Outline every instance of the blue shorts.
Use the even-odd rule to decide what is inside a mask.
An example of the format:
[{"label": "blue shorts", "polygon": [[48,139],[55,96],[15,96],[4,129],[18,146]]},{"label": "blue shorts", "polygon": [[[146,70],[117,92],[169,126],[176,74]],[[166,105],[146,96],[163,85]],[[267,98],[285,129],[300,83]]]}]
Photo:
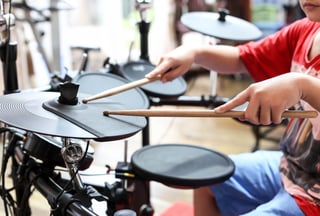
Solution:
[{"label": "blue shorts", "polygon": [[255,215],[259,216],[270,215],[302,216],[304,215],[296,203],[293,197],[285,191],[281,183],[281,179],[279,171],[279,164],[282,153],[278,151],[257,151],[253,153],[247,153],[229,156],[234,161],[236,168],[233,176],[222,184],[213,185],[211,189],[216,198],[217,204],[222,214],[227,216],[238,215],[243,215],[250,216]]}]

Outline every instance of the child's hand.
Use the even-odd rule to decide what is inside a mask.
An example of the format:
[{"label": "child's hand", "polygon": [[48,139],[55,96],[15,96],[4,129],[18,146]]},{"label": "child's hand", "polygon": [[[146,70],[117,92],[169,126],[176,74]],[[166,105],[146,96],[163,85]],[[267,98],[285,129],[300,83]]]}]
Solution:
[{"label": "child's hand", "polygon": [[230,110],[247,102],[249,102],[245,112],[244,120],[248,121],[254,124],[269,125],[272,123],[278,124],[281,123],[282,118],[281,117],[282,113],[286,110],[299,102],[299,100],[302,96],[302,92],[297,85],[297,81],[301,78],[307,76],[299,73],[289,73],[279,76],[260,82],[252,84],[246,89],[238,94],[238,95],[231,100],[225,104],[215,109],[216,112],[222,113]]}]

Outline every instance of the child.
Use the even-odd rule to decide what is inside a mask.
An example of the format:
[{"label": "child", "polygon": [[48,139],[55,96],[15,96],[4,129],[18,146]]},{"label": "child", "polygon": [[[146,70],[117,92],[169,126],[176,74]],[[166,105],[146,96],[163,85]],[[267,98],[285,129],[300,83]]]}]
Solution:
[{"label": "child", "polygon": [[[197,47],[181,46],[161,58],[157,67],[146,77],[161,76],[161,81],[166,82],[184,74],[192,64],[196,63],[210,70],[225,74],[242,73],[249,73],[256,82],[223,106],[216,108],[216,112],[225,112],[247,101],[249,102],[245,113],[244,119],[255,124],[267,125],[271,123],[281,123],[281,113],[288,108],[294,106],[300,109],[320,111],[320,79],[320,17],[320,0],[299,0],[300,5],[306,17],[259,41],[233,47],[220,45]],[[280,143],[281,151],[259,151],[230,156],[236,166],[235,174],[223,183],[207,187],[196,189],[194,195],[195,216],[220,215],[259,215],[320,215],[320,117],[312,119],[291,119],[288,124],[287,129]]]}]

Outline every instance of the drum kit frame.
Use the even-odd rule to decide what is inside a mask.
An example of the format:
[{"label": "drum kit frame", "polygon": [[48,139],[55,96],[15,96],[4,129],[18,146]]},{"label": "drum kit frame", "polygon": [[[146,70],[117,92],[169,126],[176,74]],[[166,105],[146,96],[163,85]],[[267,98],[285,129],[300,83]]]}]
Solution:
[{"label": "drum kit frame", "polygon": [[[73,80],[59,85],[59,92],[19,92],[16,69],[16,44],[9,40],[4,40],[0,47],[1,59],[4,69],[5,95],[0,97],[0,121],[5,124],[0,130],[4,138],[3,156],[1,170],[1,196],[3,200],[6,215],[31,215],[30,197],[34,187],[48,202],[51,209],[51,215],[99,215],[93,204],[97,202],[104,206],[101,214],[112,215],[127,215],[152,216],[154,212],[150,199],[149,181],[157,181],[171,187],[182,188],[196,188],[221,182],[229,178],[234,173],[234,163],[225,155],[208,149],[187,145],[166,144],[160,145],[148,145],[143,142],[143,147],[133,154],[129,163],[126,158],[118,163],[113,171],[110,167],[105,169],[106,175],[114,172],[115,179],[113,183],[104,182],[99,185],[84,182],[80,172],[90,168],[94,157],[94,152],[90,147],[90,140],[105,141],[120,139],[131,136],[147,126],[147,121],[142,117],[136,117],[132,122],[128,121],[128,117],[110,116],[110,113],[102,113],[105,107],[117,109],[128,108],[132,110],[141,108],[146,109],[150,105],[183,105],[213,107],[224,103],[227,99],[216,97],[187,97],[181,96],[157,97],[153,94],[145,100],[144,91],[136,87],[146,84],[143,80],[138,86],[134,85],[124,78],[111,74],[106,75],[86,73],[81,74]],[[115,95],[100,99],[94,102],[87,100],[92,95],[102,91],[98,88],[91,89],[84,86],[96,76],[109,84],[113,82],[112,88],[118,88]],[[98,111],[102,115],[98,117],[102,119],[100,125],[105,124],[110,127],[110,131],[99,130],[94,119],[82,118],[81,113],[90,117],[92,113]],[[10,160],[11,164],[9,169],[13,184],[12,188],[7,188],[6,177]],[[130,96],[135,100],[141,98],[140,102],[132,106]],[[148,56],[144,49],[142,56],[145,65]],[[129,130],[122,131],[123,124],[128,126]],[[137,1],[148,6],[150,1]],[[61,168],[67,173],[67,177],[62,175]],[[6,25],[11,22],[6,21],[0,24]],[[126,89],[120,85],[129,85]],[[151,83],[157,80],[147,80]],[[8,111],[15,114],[8,115]]]}]

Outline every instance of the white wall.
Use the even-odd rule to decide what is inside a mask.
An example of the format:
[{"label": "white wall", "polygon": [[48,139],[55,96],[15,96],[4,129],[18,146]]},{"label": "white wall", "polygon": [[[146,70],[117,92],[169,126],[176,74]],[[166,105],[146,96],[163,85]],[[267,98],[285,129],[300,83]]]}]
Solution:
[{"label": "white wall", "polygon": [[[114,59],[121,62],[126,60],[129,52],[129,47],[132,40],[136,41],[135,46],[134,44],[133,58],[137,58],[140,54],[139,37],[139,32],[136,24],[140,18],[136,16],[132,16],[128,22],[129,26],[124,26],[122,10],[122,0],[78,0],[76,9],[70,12],[69,13],[69,27],[70,25],[68,36],[71,44],[87,44],[101,47],[104,53]],[[151,26],[149,36],[149,54],[152,61],[156,61],[162,53],[166,52],[175,46],[174,36],[171,30],[173,24],[172,21],[174,14],[173,0],[153,0],[152,11],[148,12],[150,18],[151,15]]]}]

